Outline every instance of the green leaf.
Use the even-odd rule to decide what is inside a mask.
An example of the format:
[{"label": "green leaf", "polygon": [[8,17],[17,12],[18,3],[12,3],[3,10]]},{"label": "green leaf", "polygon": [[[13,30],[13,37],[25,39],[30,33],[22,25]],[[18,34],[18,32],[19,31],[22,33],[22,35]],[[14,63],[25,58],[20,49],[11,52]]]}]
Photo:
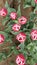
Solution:
[{"label": "green leaf", "polygon": [[21,11],[20,6],[19,4],[17,12],[19,18],[21,15]]},{"label": "green leaf", "polygon": [[28,3],[32,2],[30,1],[32,0],[27,0]]},{"label": "green leaf", "polygon": [[34,23],[33,29],[37,29],[36,23],[35,25]]},{"label": "green leaf", "polygon": [[32,6],[29,5],[25,5],[24,8],[28,8]]},{"label": "green leaf", "polygon": [[8,8],[9,6],[9,5],[7,1],[6,0],[5,7]]},{"label": "green leaf", "polygon": [[24,43],[21,43],[19,46],[21,49],[22,50],[24,50]]},{"label": "green leaf", "polygon": [[20,1],[22,0],[18,0],[18,3],[22,2]]},{"label": "green leaf", "polygon": [[7,38],[8,37],[7,33],[6,33],[2,31],[0,31],[0,34],[2,34]]},{"label": "green leaf", "polygon": [[8,8],[9,8],[9,5],[7,1],[6,0],[5,7]]},{"label": "green leaf", "polygon": [[12,30],[12,26],[11,25],[7,27],[4,31],[7,33],[8,33]]},{"label": "green leaf", "polygon": [[18,54],[18,51],[15,47],[14,45],[13,52],[14,54]]},{"label": "green leaf", "polygon": [[30,44],[31,41],[30,36],[31,35],[27,35],[25,43],[26,47],[29,43]]},{"label": "green leaf", "polygon": [[13,8],[10,8],[10,7],[7,1],[6,2],[5,7],[6,7],[8,11],[8,15],[9,14],[12,12],[16,12],[17,11]]},{"label": "green leaf", "polygon": [[33,55],[33,59],[34,57],[36,64],[37,62],[37,50],[36,53]]},{"label": "green leaf", "polygon": [[8,10],[8,14],[10,14],[11,12],[15,12],[17,11],[13,8],[8,7],[10,8],[6,9]]},{"label": "green leaf", "polygon": [[2,24],[5,25],[6,23],[6,22],[10,20],[9,16],[7,16],[3,19]]},{"label": "green leaf", "polygon": [[24,0],[24,2],[29,3],[32,1],[30,0]]},{"label": "green leaf", "polygon": [[37,10],[37,5],[34,10],[35,15]]},{"label": "green leaf", "polygon": [[13,23],[18,23],[18,21],[17,20],[13,20]]},{"label": "green leaf", "polygon": [[31,20],[29,23],[28,29],[32,29],[34,25],[34,24]]},{"label": "green leaf", "polygon": [[34,8],[35,6],[35,1],[33,0],[31,2],[31,4]]},{"label": "green leaf", "polygon": [[32,58],[30,61],[30,65],[35,65],[35,62]]},{"label": "green leaf", "polygon": [[2,53],[0,53],[0,63],[2,60]]},{"label": "green leaf", "polygon": [[11,38],[7,38],[6,41],[7,42],[8,42],[12,43],[12,39]]},{"label": "green leaf", "polygon": [[12,29],[11,33],[14,35],[16,35],[20,33],[22,31],[16,32],[15,33]]},{"label": "green leaf", "polygon": [[32,21],[34,19],[35,15],[32,11],[30,14],[30,21]]},{"label": "green leaf", "polygon": [[[18,50],[19,52],[24,54],[25,48],[24,50],[25,46],[24,43],[22,43],[17,46],[21,48]],[[25,52],[25,54],[26,54],[26,53]]]}]

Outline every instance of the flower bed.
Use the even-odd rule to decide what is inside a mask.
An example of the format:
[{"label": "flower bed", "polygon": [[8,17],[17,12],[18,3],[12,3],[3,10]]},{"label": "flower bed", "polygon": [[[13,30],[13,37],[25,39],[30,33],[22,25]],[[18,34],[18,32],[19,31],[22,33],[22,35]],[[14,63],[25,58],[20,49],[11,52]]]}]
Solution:
[{"label": "flower bed", "polygon": [[[37,20],[37,12],[36,14],[37,8],[37,0],[32,0],[34,1],[29,0],[31,1],[26,1],[24,4],[24,9],[28,8],[29,12],[29,16],[25,16],[28,15],[27,13],[24,15],[21,14],[20,4],[19,4],[17,12],[14,8],[12,8],[10,7],[6,1],[6,3],[5,7],[0,10],[0,16],[4,18],[2,21],[2,25],[0,24],[1,25],[0,28],[0,62],[5,60],[10,61],[9,63],[10,65],[16,63],[18,65],[36,65],[37,63],[37,26],[36,28]],[[14,52],[14,60],[12,59],[13,57],[12,58],[13,54]],[[28,11],[23,10],[26,12]],[[10,58],[11,60],[12,61],[9,60]],[[34,10],[29,10],[32,9]]]}]

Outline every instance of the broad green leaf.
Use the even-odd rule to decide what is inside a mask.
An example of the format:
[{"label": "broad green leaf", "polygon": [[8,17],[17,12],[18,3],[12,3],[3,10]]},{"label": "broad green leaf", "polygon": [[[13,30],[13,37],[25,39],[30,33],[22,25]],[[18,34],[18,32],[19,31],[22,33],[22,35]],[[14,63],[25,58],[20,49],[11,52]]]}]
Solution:
[{"label": "broad green leaf", "polygon": [[19,18],[21,15],[21,11],[20,6],[19,4],[17,12]]},{"label": "broad green leaf", "polygon": [[33,0],[31,2],[31,6],[35,7],[35,1]]},{"label": "broad green leaf", "polygon": [[6,2],[5,7],[8,8],[10,7],[7,1]]},{"label": "broad green leaf", "polygon": [[37,5],[34,10],[35,15],[37,10]]},{"label": "broad green leaf", "polygon": [[7,22],[10,20],[9,16],[7,16],[3,19],[2,24],[5,25],[6,23]]},{"label": "broad green leaf", "polygon": [[8,33],[12,30],[12,26],[11,25],[7,27],[4,31],[7,33]]},{"label": "broad green leaf", "polygon": [[29,3],[33,0],[27,0],[28,4]]},{"label": "broad green leaf", "polygon": [[17,11],[13,8],[8,7],[10,8],[6,9],[8,10],[8,14],[10,14],[11,12],[15,12]]},{"label": "broad green leaf", "polygon": [[10,8],[10,7],[7,1],[6,2],[5,7],[6,7],[8,11],[8,15],[9,14],[12,12],[16,12],[17,11],[13,8]]},{"label": "broad green leaf", "polygon": [[29,5],[25,5],[24,8],[28,8],[32,6]]}]

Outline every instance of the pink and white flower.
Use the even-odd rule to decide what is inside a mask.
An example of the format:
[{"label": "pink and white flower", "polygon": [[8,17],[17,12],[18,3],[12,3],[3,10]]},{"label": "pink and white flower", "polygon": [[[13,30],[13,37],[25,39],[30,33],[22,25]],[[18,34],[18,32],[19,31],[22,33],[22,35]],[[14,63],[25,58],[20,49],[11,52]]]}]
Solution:
[{"label": "pink and white flower", "polygon": [[26,39],[26,34],[22,32],[20,32],[16,37],[17,40],[21,43],[23,43]]},{"label": "pink and white flower", "polygon": [[15,20],[17,17],[17,13],[15,12],[11,12],[10,14],[10,18],[13,20]]},{"label": "pink and white flower", "polygon": [[2,44],[4,42],[5,38],[3,34],[0,34],[0,44]]},{"label": "pink and white flower", "polygon": [[4,16],[6,16],[8,12],[6,8],[2,8],[0,11],[0,16],[6,17]]},{"label": "pink and white flower", "polygon": [[21,26],[20,24],[15,24],[12,26],[12,30],[16,32],[18,32],[20,30]]},{"label": "pink and white flower", "polygon": [[16,61],[17,65],[25,65],[26,60],[23,54],[19,54],[18,56],[17,54]]},{"label": "pink and white flower", "polygon": [[37,65],[37,63],[35,64],[36,65]]},{"label": "pink and white flower", "polygon": [[27,18],[23,16],[21,16],[18,20],[18,21],[21,25],[26,24],[27,20]]},{"label": "pink and white flower", "polygon": [[34,0],[36,4],[37,4],[37,0]]},{"label": "pink and white flower", "polygon": [[31,32],[31,39],[33,40],[37,40],[37,30],[33,29]]}]

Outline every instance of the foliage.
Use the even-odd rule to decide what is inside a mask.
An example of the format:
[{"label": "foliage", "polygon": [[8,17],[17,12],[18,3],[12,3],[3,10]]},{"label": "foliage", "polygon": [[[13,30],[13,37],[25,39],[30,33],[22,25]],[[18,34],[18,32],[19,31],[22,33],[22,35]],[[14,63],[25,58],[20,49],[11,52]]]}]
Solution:
[{"label": "foliage", "polygon": [[[37,29],[37,27],[35,27],[37,22],[37,20],[35,20],[37,16],[36,12],[35,11],[37,10],[37,6],[35,2],[33,1],[35,0],[25,0],[24,4],[24,8],[26,8],[31,7],[29,6],[35,7],[33,11],[33,12],[30,13],[30,18],[28,19],[26,24],[22,25],[21,29],[17,32],[14,32],[12,29],[12,25],[16,23],[18,23],[18,17],[20,17],[21,16],[20,7],[19,5],[18,10],[17,12],[18,16],[16,20],[14,20],[10,19],[10,14],[11,12],[15,12],[17,11],[13,8],[10,8],[10,7],[6,1],[6,3],[5,7],[7,8],[8,12],[7,16],[6,16],[2,22],[2,23],[5,27],[6,28],[2,31],[0,31],[0,34],[2,34],[6,37],[3,45],[8,42],[11,42],[9,43],[13,45],[6,48],[9,48],[11,50],[7,53],[4,51],[0,52],[0,61],[1,61],[8,58],[11,54],[12,56],[12,52],[14,52],[16,55],[20,53],[23,53],[26,59],[26,64],[35,65],[37,62],[37,40],[35,41],[31,40],[30,35],[31,30],[33,29]],[[20,34],[18,33],[22,32],[26,33],[27,37],[26,41],[25,42],[21,44],[21,43],[18,42],[16,45],[15,41],[14,43],[12,39],[13,38],[18,34]],[[21,48],[18,50],[17,49],[17,45]],[[1,43],[0,46],[2,46]],[[17,44],[19,43],[19,45]],[[36,23],[35,24],[35,22],[36,22]],[[17,41],[16,40],[16,42],[17,42]],[[11,63],[11,65],[12,65],[12,64]]]}]

